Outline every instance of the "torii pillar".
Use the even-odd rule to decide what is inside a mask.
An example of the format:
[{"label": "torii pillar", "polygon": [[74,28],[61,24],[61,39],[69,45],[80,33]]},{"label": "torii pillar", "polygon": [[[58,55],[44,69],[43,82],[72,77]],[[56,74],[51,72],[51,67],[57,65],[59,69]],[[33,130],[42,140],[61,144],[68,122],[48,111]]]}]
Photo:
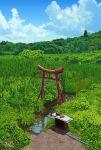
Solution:
[{"label": "torii pillar", "polygon": [[[59,105],[63,103],[63,98],[62,91],[60,87],[60,78],[58,77],[60,73],[62,73],[64,70],[64,68],[62,68],[55,70],[51,70],[44,68],[43,67],[39,65],[38,68],[41,72],[42,70],[42,77],[41,75],[42,80],[42,84],[40,92],[38,98],[41,98],[39,97],[43,98],[45,96],[45,92],[44,87],[45,79],[54,80],[56,81],[56,85],[58,94],[58,98],[57,102]],[[56,75],[55,76],[55,78],[51,78],[50,75],[52,74]],[[48,77],[44,75],[46,74],[44,73],[48,73],[49,75]]]}]

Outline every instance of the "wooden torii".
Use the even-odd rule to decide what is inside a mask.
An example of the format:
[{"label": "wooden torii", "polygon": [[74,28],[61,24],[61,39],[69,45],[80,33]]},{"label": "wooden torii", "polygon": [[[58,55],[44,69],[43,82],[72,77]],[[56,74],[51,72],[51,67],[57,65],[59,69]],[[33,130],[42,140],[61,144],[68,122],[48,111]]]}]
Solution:
[{"label": "wooden torii", "polygon": [[[56,83],[58,94],[58,98],[57,103],[59,104],[63,103],[63,97],[62,92],[60,86],[60,80],[58,76],[58,75],[64,71],[64,68],[62,68],[55,70],[50,70],[43,67],[39,65],[38,68],[41,72],[42,70],[42,77],[41,75],[42,80],[42,84],[40,92],[38,98],[45,96],[44,84],[45,80],[45,79],[54,80],[56,81]],[[51,74],[54,74],[55,76],[55,78],[50,77],[50,73]],[[44,73],[48,73],[49,75],[48,77],[44,75],[46,74]]]}]

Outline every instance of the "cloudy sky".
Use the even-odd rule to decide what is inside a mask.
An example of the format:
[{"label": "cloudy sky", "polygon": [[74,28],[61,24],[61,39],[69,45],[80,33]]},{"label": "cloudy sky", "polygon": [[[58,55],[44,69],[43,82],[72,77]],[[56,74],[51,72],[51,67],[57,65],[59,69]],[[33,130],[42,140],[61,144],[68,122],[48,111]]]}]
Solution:
[{"label": "cloudy sky", "polygon": [[95,32],[101,30],[101,0],[49,0],[2,0],[4,1],[0,1],[0,41],[4,41],[21,42],[25,42],[29,43],[30,42],[41,41],[50,40],[58,38],[62,38],[71,37],[82,35],[85,29],[86,29],[90,32]]}]

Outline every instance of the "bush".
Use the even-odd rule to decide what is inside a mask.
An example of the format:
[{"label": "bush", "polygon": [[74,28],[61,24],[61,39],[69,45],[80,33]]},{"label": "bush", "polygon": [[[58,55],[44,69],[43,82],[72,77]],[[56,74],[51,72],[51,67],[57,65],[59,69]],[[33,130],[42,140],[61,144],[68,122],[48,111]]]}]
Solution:
[{"label": "bush", "polygon": [[75,58],[71,59],[67,62],[70,64],[78,64],[79,62],[79,60]]},{"label": "bush", "polygon": [[30,142],[30,140],[29,140],[27,135],[18,127],[16,123],[12,122],[13,123],[9,122],[11,123],[3,123],[1,127],[0,125],[0,150],[19,150],[23,147],[29,144]]},{"label": "bush", "polygon": [[101,64],[101,60],[96,60],[97,65],[98,64]]},{"label": "bush", "polygon": [[90,89],[91,90],[83,90],[76,95],[72,101],[66,102],[59,108],[57,108],[57,111],[59,111],[73,118],[73,120],[69,125],[72,132],[76,133],[82,141],[86,144],[87,148],[87,149],[92,150],[100,150],[101,148],[101,114],[99,110],[100,110],[101,101],[99,101],[99,100],[101,96],[101,90],[98,88],[101,88],[99,85],[92,85]]}]

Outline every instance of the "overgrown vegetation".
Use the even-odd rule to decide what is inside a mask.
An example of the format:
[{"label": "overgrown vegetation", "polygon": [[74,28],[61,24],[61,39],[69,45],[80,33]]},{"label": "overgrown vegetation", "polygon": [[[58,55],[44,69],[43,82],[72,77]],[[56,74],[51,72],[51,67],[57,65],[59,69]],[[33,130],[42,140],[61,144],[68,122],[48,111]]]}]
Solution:
[{"label": "overgrown vegetation", "polygon": [[70,116],[74,119],[73,120],[70,125],[70,129],[77,135],[78,135],[85,144],[87,149],[92,150],[100,150],[101,148],[101,106],[101,84],[93,84],[89,89],[85,90],[81,90],[72,101],[66,102],[62,105],[60,109],[57,110],[61,112]]},{"label": "overgrown vegetation", "polygon": [[[19,150],[30,143],[29,137],[29,133],[28,133],[22,129],[28,127],[35,122],[35,118],[34,113],[39,112],[43,110],[46,104],[47,104],[51,101],[56,100],[57,95],[56,90],[55,82],[53,81],[48,82],[48,81],[45,82],[45,86],[46,96],[41,100],[37,99],[41,86],[40,71],[36,68],[39,64],[45,67],[50,69],[54,69],[64,67],[64,72],[61,76],[62,79],[61,84],[62,90],[64,94],[71,93],[75,93],[76,97],[72,101],[66,102],[60,107],[57,109],[73,118],[73,120],[70,126],[71,130],[77,134],[81,139],[87,143],[87,148],[90,150],[100,150],[101,144],[101,107],[100,109],[101,101],[101,59],[100,42],[98,42],[98,38],[100,41],[100,32],[84,37],[69,39],[63,40],[63,39],[50,42],[46,42],[30,44],[24,44],[19,46],[19,44],[12,44],[17,48],[12,51],[6,47],[7,42],[2,42],[0,46],[1,53],[2,55],[7,54],[20,54],[16,56],[10,55],[4,56],[0,56],[0,150]],[[88,42],[88,37],[89,37],[92,48],[91,52],[78,53],[56,54],[43,54],[46,53],[64,53],[68,52],[72,52],[72,50],[69,46],[74,46],[73,49],[78,47],[74,43],[79,41],[84,43],[84,41]],[[62,47],[63,51],[54,52],[50,49],[50,51],[46,48],[51,48],[46,44],[50,44],[52,47],[51,43],[54,43]],[[29,49],[41,49],[42,50],[31,51]],[[68,48],[65,47],[65,42],[69,44]],[[5,46],[5,50],[1,49]],[[54,121],[50,121],[52,125]],[[93,52],[93,47],[96,51]],[[95,43],[97,43],[96,48],[95,47]],[[49,128],[50,124],[46,127]],[[29,45],[33,47],[29,48]],[[91,42],[93,39],[93,43]]]}]

